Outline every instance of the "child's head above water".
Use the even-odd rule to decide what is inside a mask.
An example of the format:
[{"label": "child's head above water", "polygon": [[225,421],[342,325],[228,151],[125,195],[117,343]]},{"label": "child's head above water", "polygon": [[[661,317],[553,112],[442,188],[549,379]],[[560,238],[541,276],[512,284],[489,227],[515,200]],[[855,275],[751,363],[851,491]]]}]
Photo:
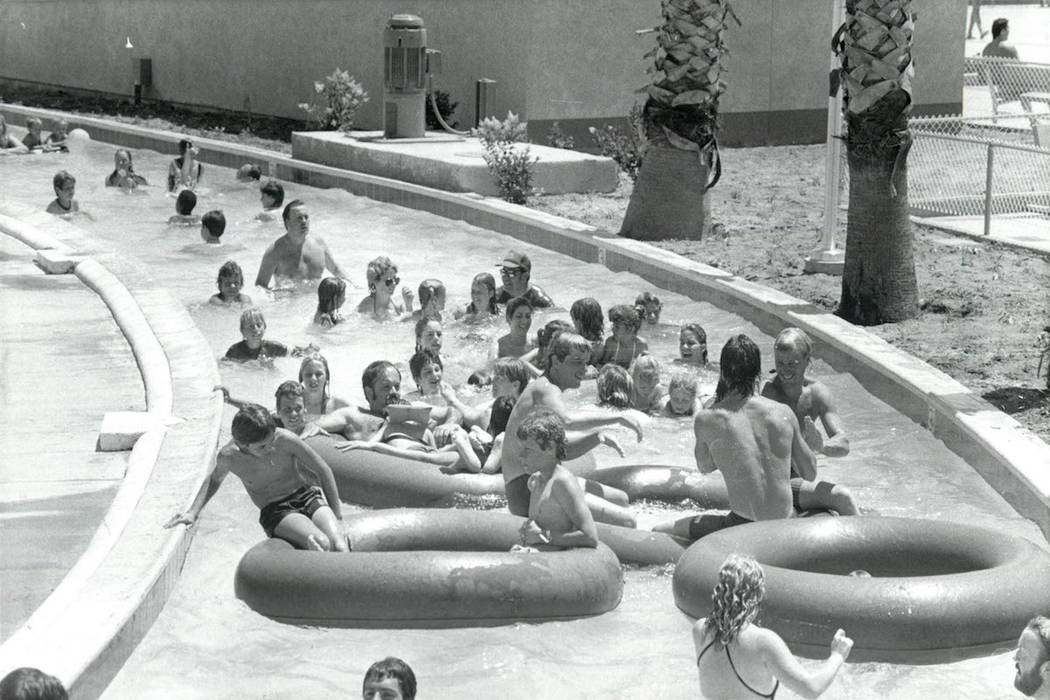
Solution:
[{"label": "child's head above water", "polygon": [[680,371],[673,374],[668,383],[668,410],[675,415],[692,415],[699,390],[699,384],[696,376],[690,372]]},{"label": "child's head above water", "polygon": [[61,170],[53,177],[53,187],[57,198],[64,207],[68,208],[75,195],[75,186],[76,180],[74,176],[65,170]]},{"label": "child's head above water", "polygon": [[518,358],[504,357],[496,360],[492,368],[491,374],[493,395],[497,397],[510,397],[516,399],[528,384],[532,376],[525,362]]},{"label": "child's head above water", "polygon": [[182,189],[176,198],[175,207],[177,214],[184,216],[190,216],[197,203],[197,196],[191,189]]},{"label": "child's head above water", "polygon": [[505,316],[512,332],[518,331],[521,335],[526,335],[531,325],[533,308],[527,299],[519,296],[511,299],[506,303]]},{"label": "child's head above water", "polygon": [[651,292],[644,292],[635,299],[635,306],[639,316],[643,318],[645,322],[651,325],[655,325],[659,323],[660,317],[662,310],[662,303],[658,296]]},{"label": "child's head above water", "polygon": [[346,291],[346,282],[342,278],[330,276],[322,279],[318,286],[317,292],[318,296],[318,305],[317,309],[318,313],[331,314],[337,311],[345,303]]},{"label": "child's head above water", "polygon": [[266,323],[262,312],[257,308],[252,307],[242,312],[239,325],[241,334],[250,347],[257,347],[261,344],[266,328]]},{"label": "child's head above water", "polygon": [[4,700],[68,700],[68,692],[59,679],[34,667],[21,667],[11,671],[0,680],[0,697]]},{"label": "child's head above water", "polygon": [[114,151],[114,159],[115,169],[120,170],[122,169],[129,170],[133,167],[132,156],[131,152],[127,149],[121,148]]},{"label": "child's head above water", "polygon": [[437,316],[439,317],[445,306],[446,296],[446,291],[444,283],[437,279],[433,278],[429,278],[421,282],[418,288],[418,297],[423,316]]},{"label": "child's head above water", "polygon": [[[415,675],[407,663],[396,657],[388,657],[372,664],[367,671],[363,679],[362,696],[370,698],[380,697],[387,698],[389,692],[389,697],[399,697],[403,700],[414,700],[417,692],[417,683]],[[400,696],[394,695],[391,690],[378,685],[392,679],[399,686]]]},{"label": "child's head above water", "polygon": [[25,125],[28,133],[33,135],[39,137],[43,127],[41,119],[34,117],[30,117],[26,119]]},{"label": "child's head above water", "polygon": [[424,350],[428,350],[435,354],[440,354],[442,343],[443,330],[441,322],[436,319],[423,317],[415,325],[416,351]]},{"label": "child's head above water", "polygon": [[551,344],[557,336],[563,332],[575,330],[572,324],[562,319],[552,319],[543,327],[537,331],[536,338],[536,343],[539,350],[537,360],[538,366],[544,366],[547,353]]},{"label": "child's head above water", "polygon": [[322,353],[313,352],[305,356],[300,365],[298,376],[298,381],[309,389],[322,388],[323,396],[327,399],[330,394],[330,385],[331,377],[328,362]]},{"label": "child's head above water", "polygon": [[488,313],[493,314],[497,313],[496,294],[496,284],[494,276],[487,272],[478,274],[472,279],[471,290],[471,297],[474,307],[475,313],[480,312],[487,309]]},{"label": "child's head above water", "polygon": [[237,445],[243,450],[251,446],[269,439],[275,431],[276,424],[270,411],[257,404],[246,404],[234,416],[231,427],[231,434]]},{"label": "child's head above water", "polygon": [[298,432],[304,427],[306,414],[305,407],[305,389],[301,382],[290,380],[280,383],[275,393],[275,409],[285,428]]},{"label": "child's head above water", "polygon": [[391,293],[401,280],[397,277],[398,267],[386,256],[379,256],[368,263],[366,274],[369,291],[374,294],[378,290],[380,286],[385,286],[387,291]]},{"label": "child's head above water", "polygon": [[596,381],[598,401],[599,405],[624,409],[629,408],[634,385],[631,376],[625,368],[613,363],[608,363],[599,370]]},{"label": "child's head above water", "polygon": [[234,260],[229,260],[222,265],[218,271],[217,282],[220,297],[226,301],[234,301],[238,296],[243,285],[243,272],[239,265]]},{"label": "child's head above water", "polygon": [[705,366],[708,362],[707,335],[703,327],[695,322],[682,326],[680,332],[679,347],[681,360],[687,363]]},{"label": "child's head above water", "polygon": [[560,416],[552,411],[542,410],[528,416],[518,427],[516,434],[517,438],[523,442],[533,441],[545,452],[553,451],[554,455],[558,461],[564,460],[566,455],[566,436],[564,426],[564,422]]},{"label": "child's head above water", "polygon": [[612,325],[612,334],[617,340],[630,339],[636,337],[641,325],[641,319],[635,307],[628,305],[616,305],[609,309],[608,318]]},{"label": "child's head above water", "polygon": [[260,194],[262,206],[267,209],[271,209],[279,207],[283,204],[285,193],[282,185],[278,182],[274,180],[268,180],[260,186]]},{"label": "child's head above water", "polygon": [[439,390],[443,371],[443,364],[440,357],[429,350],[424,349],[416,352],[409,360],[409,368],[414,381],[419,389],[424,392]]},{"label": "child's head above water", "polygon": [[221,210],[213,210],[204,214],[201,220],[201,235],[203,240],[210,243],[218,243],[225,230],[226,222],[224,214]]},{"label": "child's head above water", "polygon": [[644,352],[633,359],[629,367],[629,371],[638,391],[644,394],[651,392],[660,381],[661,366],[656,356],[648,352]]},{"label": "child's head above water", "polygon": [[56,141],[64,140],[67,136],[69,129],[69,123],[64,119],[55,120],[50,136],[49,134],[49,140]]},{"label": "child's head above water", "polygon": [[257,165],[253,163],[246,163],[239,168],[236,177],[238,181],[245,182],[258,181],[261,177],[261,168]]},{"label": "child's head above water", "polygon": [[577,333],[592,342],[602,341],[604,334],[604,315],[600,304],[595,298],[588,297],[575,300],[570,309],[570,314]]},{"label": "child's head above water", "polygon": [[188,152],[196,155],[197,151],[191,139],[181,139],[178,145],[178,149],[180,156],[185,156]]}]

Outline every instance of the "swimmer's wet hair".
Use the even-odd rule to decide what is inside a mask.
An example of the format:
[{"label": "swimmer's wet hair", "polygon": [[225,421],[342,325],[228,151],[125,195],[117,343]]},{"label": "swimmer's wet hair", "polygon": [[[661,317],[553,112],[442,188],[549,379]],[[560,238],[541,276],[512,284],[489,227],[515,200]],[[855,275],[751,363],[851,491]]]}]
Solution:
[{"label": "swimmer's wet hair", "polygon": [[695,397],[699,391],[699,383],[697,377],[690,372],[682,371],[673,373],[668,382],[668,393],[680,389],[685,389],[692,393]]},{"label": "swimmer's wet hair", "polygon": [[505,316],[508,321],[510,320],[517,309],[523,306],[527,307],[532,312],[534,309],[530,302],[524,296],[517,296],[519,297],[514,297],[508,300],[505,310]]},{"label": "swimmer's wet hair", "polygon": [[262,311],[255,307],[251,307],[243,311],[240,317],[239,326],[242,333],[249,322],[250,323],[261,322],[265,329],[266,323]]},{"label": "swimmer's wet hair", "polygon": [[28,117],[25,122],[27,130],[32,127],[42,128],[43,125],[41,119],[34,117]]},{"label": "swimmer's wet hair", "polygon": [[230,260],[222,265],[219,269],[217,279],[217,285],[221,288],[221,284],[224,279],[228,279],[238,281],[243,285],[243,271],[237,262]]},{"label": "swimmer's wet hair", "polygon": [[381,681],[388,678],[396,678],[400,686],[401,695],[404,700],[414,700],[417,690],[417,681],[414,673],[407,663],[396,657],[388,657],[372,664],[366,672],[362,685],[362,693],[364,689],[364,684],[370,682]]},{"label": "swimmer's wet hair", "polygon": [[443,363],[441,357],[427,349],[420,350],[413,354],[409,361],[410,372],[414,380],[418,383],[423,367],[429,364],[436,364],[438,368],[443,370]]},{"label": "swimmer's wet hair", "polygon": [[258,442],[269,437],[276,430],[276,423],[270,411],[260,405],[250,403],[244,405],[234,416],[231,427],[231,433],[234,441],[241,445],[247,445]]},{"label": "swimmer's wet hair", "polygon": [[373,286],[378,284],[379,280],[389,272],[398,273],[398,266],[387,256],[379,256],[368,263],[366,271],[366,277],[371,292]]},{"label": "swimmer's wet hair", "polygon": [[504,357],[496,360],[492,367],[491,374],[492,378],[500,377],[505,380],[518,382],[519,388],[519,392],[524,390],[531,379],[531,375],[525,362],[518,358],[508,357]]},{"label": "swimmer's wet hair", "polygon": [[339,301],[341,297],[345,303],[346,282],[342,278],[330,276],[321,280],[317,288],[318,300],[317,313],[324,314],[332,314],[338,310],[340,306]]},{"label": "swimmer's wet hair", "polygon": [[418,351],[422,349],[420,343],[422,335],[430,323],[436,323],[443,333],[443,328],[439,319],[431,317],[423,317],[416,322],[414,328],[416,343],[415,350]]},{"label": "swimmer's wet hair", "polygon": [[446,295],[446,289],[443,282],[435,278],[429,278],[422,281],[418,288],[418,297],[421,309],[425,309],[428,303],[434,298],[439,298],[443,301]]},{"label": "swimmer's wet hair", "polygon": [[393,369],[398,372],[398,376],[400,379],[400,372],[394,364],[388,361],[383,360],[379,360],[369,364],[365,369],[362,375],[362,387],[369,390],[374,389],[374,385],[377,378],[383,374],[388,369]]},{"label": "swimmer's wet hair", "polygon": [[656,294],[647,291],[640,294],[636,297],[634,304],[640,315],[644,317],[648,310],[648,306],[655,305],[658,313],[662,310],[662,302]]},{"label": "swimmer's wet hair", "polygon": [[572,324],[562,319],[551,319],[547,324],[537,331],[536,337],[538,346],[541,352],[546,352],[550,344],[557,336],[566,331],[575,330]]},{"label": "swimmer's wet hair", "polygon": [[641,328],[641,318],[636,308],[629,305],[616,305],[609,309],[608,316],[610,322],[614,324],[618,322],[622,322],[629,328],[636,332]]},{"label": "swimmer's wet hair", "polygon": [[60,170],[55,175],[53,179],[53,186],[56,191],[63,189],[68,184],[75,184],[76,178],[71,174],[65,170]]},{"label": "swimmer's wet hair", "polygon": [[175,206],[177,214],[187,216],[191,214],[197,203],[197,195],[190,189],[183,189],[177,196]]},{"label": "swimmer's wet hair", "polygon": [[713,629],[715,640],[724,646],[732,642],[744,625],[753,621],[757,615],[765,595],[764,580],[764,573],[760,565],[752,557],[736,554],[730,554],[718,572],[718,581],[712,594],[713,608],[707,619],[707,626]]},{"label": "swimmer's wet hair", "polygon": [[647,371],[653,371],[659,374],[661,370],[661,365],[656,356],[648,352],[644,352],[632,359],[628,370],[632,378],[636,378],[640,373]]},{"label": "swimmer's wet hair", "polygon": [[789,327],[782,330],[775,339],[774,346],[774,350],[778,349],[795,348],[801,351],[807,359],[811,356],[812,342],[809,336],[801,329],[794,327]]},{"label": "swimmer's wet hair", "polygon": [[292,398],[303,397],[305,393],[305,387],[300,381],[288,380],[281,383],[277,388],[275,392],[275,405],[279,410],[281,398]]},{"label": "swimmer's wet hair", "polygon": [[213,210],[204,214],[201,220],[202,224],[208,231],[211,236],[216,238],[220,238],[224,232],[226,224],[225,216],[221,210]]},{"label": "swimmer's wet hair", "polygon": [[723,347],[720,357],[720,376],[716,389],[716,399],[720,401],[730,392],[735,391],[748,398],[755,393],[757,381],[761,371],[761,357],[759,347],[746,335],[740,334],[729,339]]},{"label": "swimmer's wet hair", "polygon": [[1043,645],[1043,650],[1042,659],[1036,666],[1040,665],[1044,662],[1050,660],[1050,618],[1041,615],[1032,618],[1026,625],[1026,630],[1031,630],[1037,634]]},{"label": "swimmer's wet hair", "polygon": [[238,178],[254,180],[260,180],[262,172],[260,167],[256,164],[252,163],[248,163],[241,166],[238,171]]},{"label": "swimmer's wet hair", "polygon": [[596,342],[601,341],[604,336],[604,314],[600,303],[592,297],[577,299],[570,308],[570,315],[576,327],[577,332],[589,341]]},{"label": "swimmer's wet hair", "polygon": [[543,450],[548,450],[553,444],[556,456],[559,461],[564,460],[566,455],[566,438],[563,419],[554,411],[541,410],[526,417],[518,427],[515,436],[520,440],[535,439]]},{"label": "swimmer's wet hair", "polygon": [[298,380],[302,383],[304,379],[304,374],[308,365],[315,362],[322,365],[325,373],[325,382],[323,388],[323,396],[326,403],[330,395],[330,389],[331,375],[328,363],[324,355],[318,352],[312,352],[305,356],[301,362],[298,374]]},{"label": "swimmer's wet hair", "polygon": [[690,332],[694,334],[699,342],[703,347],[703,364],[706,365],[708,361],[707,335],[705,329],[698,323],[690,323],[682,326],[680,330],[680,336],[686,332]]},{"label": "swimmer's wet hair", "polygon": [[633,391],[633,380],[630,374],[622,366],[609,362],[600,369],[596,379],[598,403],[602,406],[609,406],[621,409],[629,408]]},{"label": "swimmer's wet hair", "polygon": [[[494,314],[498,312],[496,300],[496,284],[494,276],[486,272],[477,274],[473,279],[471,286],[482,285],[486,288],[489,294],[488,309],[489,313]],[[476,313],[478,309],[473,310]]]},{"label": "swimmer's wet hair", "polygon": [[563,362],[573,351],[585,353],[589,356],[591,349],[590,343],[584,338],[578,334],[566,331],[559,334],[553,340],[548,350],[544,370],[550,370],[554,357]]},{"label": "swimmer's wet hair", "polygon": [[495,437],[504,432],[515,404],[515,400],[508,397],[499,397],[492,404],[488,429],[489,434]]},{"label": "swimmer's wet hair", "polygon": [[296,199],[288,203],[284,208],[282,212],[282,218],[285,223],[289,220],[292,208],[293,209],[300,206],[305,206],[306,203],[302,200]]},{"label": "swimmer's wet hair", "polygon": [[260,194],[265,194],[273,199],[274,207],[282,206],[285,194],[283,187],[281,184],[274,180],[268,180],[260,186]]},{"label": "swimmer's wet hair", "polygon": [[59,679],[33,667],[22,667],[10,671],[0,682],[0,697],[4,700],[68,700],[68,695],[67,691]]},{"label": "swimmer's wet hair", "polygon": [[180,155],[184,155],[187,151],[193,147],[193,141],[189,139],[181,139],[178,144],[178,148]]}]

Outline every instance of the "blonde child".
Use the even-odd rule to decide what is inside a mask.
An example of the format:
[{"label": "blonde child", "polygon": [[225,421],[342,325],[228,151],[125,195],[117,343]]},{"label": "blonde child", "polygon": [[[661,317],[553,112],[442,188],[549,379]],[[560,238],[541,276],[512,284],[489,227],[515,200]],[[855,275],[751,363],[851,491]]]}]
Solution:
[{"label": "blonde child", "polygon": [[497,340],[492,351],[495,358],[508,357],[522,357],[534,347],[529,340],[528,333],[531,328],[533,309],[530,303],[523,297],[515,297],[508,301],[505,312],[505,317],[511,331]]},{"label": "blonde child", "polygon": [[179,226],[193,226],[200,223],[200,218],[192,213],[197,203],[197,196],[191,189],[185,189],[179,192],[176,198],[175,205],[176,214],[170,217],[168,221],[168,225]]},{"label": "blonde child", "polygon": [[463,312],[457,312],[455,317],[470,322],[484,321],[498,315],[498,308],[496,302],[496,287],[495,278],[489,273],[480,273],[473,278],[471,286],[471,301]]},{"label": "blonde child", "polygon": [[350,405],[348,401],[332,394],[330,389],[331,375],[326,358],[320,353],[315,352],[306,355],[300,365],[298,376],[299,382],[304,386],[304,403],[307,414],[316,416],[327,414]]},{"label": "blonde child", "polygon": [[596,382],[598,402],[599,405],[621,409],[628,409],[631,405],[631,399],[634,392],[634,382],[629,372],[621,366],[611,363],[602,366],[598,373]]},{"label": "blonde child", "polygon": [[42,122],[39,118],[33,117],[26,118],[26,125],[27,133],[22,140],[22,144],[29,150],[43,150],[44,146],[44,140],[41,135],[42,129]]},{"label": "blonde child", "polygon": [[51,132],[47,138],[43,147],[45,152],[59,151],[68,152],[67,139],[69,128],[68,122],[63,119],[59,119],[55,124]]},{"label": "blonde child", "polygon": [[210,304],[223,305],[237,304],[250,306],[253,302],[249,296],[241,292],[244,283],[243,278],[243,271],[235,261],[229,260],[220,267],[217,278],[218,293],[213,295],[209,300]]},{"label": "blonde child", "polygon": [[638,313],[647,327],[656,327],[659,323],[662,310],[662,303],[658,296],[651,292],[644,292],[635,298],[635,306]]},{"label": "blonde child", "polygon": [[370,314],[377,320],[385,320],[398,317],[413,310],[414,296],[411,290],[406,286],[401,288],[401,302],[393,296],[400,281],[397,267],[387,256],[380,256],[369,262],[366,271],[369,295],[361,300],[357,308],[358,313]]},{"label": "blonde child", "polygon": [[[176,514],[164,526],[169,527],[179,524],[191,525],[197,520],[202,509],[215,494],[227,474],[231,472],[240,478],[253,502],[260,508],[260,523],[268,537],[284,539],[299,549],[347,552],[349,548],[341,520],[341,505],[335,480],[330,468],[310,447],[291,431],[277,427],[271,412],[259,405],[249,404],[238,411],[233,420],[231,431],[233,439],[219,451],[207,489],[185,514]],[[320,484],[320,488],[311,484],[302,474],[303,470],[312,474]]]},{"label": "blonde child", "polygon": [[631,397],[631,407],[647,413],[657,412],[663,408],[664,390],[660,380],[661,365],[654,355],[647,353],[643,353],[634,359],[629,370],[633,381],[633,389]]},{"label": "blonde child", "polygon": [[681,327],[679,339],[680,362],[700,366],[706,366],[708,362],[707,334],[703,327],[695,322]]},{"label": "blonde child", "polygon": [[344,320],[339,310],[345,302],[346,292],[346,281],[338,277],[329,276],[321,280],[318,286],[318,305],[315,313],[314,322],[324,328],[330,328],[340,323]]},{"label": "blonde child", "polygon": [[267,326],[262,312],[256,308],[250,308],[243,312],[240,319],[240,329],[243,339],[229,347],[225,355],[225,359],[237,361],[245,361],[289,356],[289,348],[282,343],[264,339]]},{"label": "blonde child", "polygon": [[670,417],[692,416],[700,408],[699,393],[699,383],[697,378],[694,374],[684,371],[678,371],[673,374],[668,383],[668,398],[664,410],[664,415]]},{"label": "blonde child", "polygon": [[626,305],[616,305],[609,310],[608,317],[612,325],[611,337],[606,340],[600,364],[614,363],[628,369],[635,357],[649,350],[646,341],[638,336],[641,325],[641,320],[636,309],[632,306]]}]

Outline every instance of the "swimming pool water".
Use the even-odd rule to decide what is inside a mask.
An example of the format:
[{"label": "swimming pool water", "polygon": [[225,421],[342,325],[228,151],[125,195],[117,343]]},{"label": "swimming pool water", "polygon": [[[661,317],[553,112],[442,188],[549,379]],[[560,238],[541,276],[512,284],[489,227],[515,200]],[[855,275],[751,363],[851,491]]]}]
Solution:
[{"label": "swimming pool water", "polygon": [[[105,694],[109,698],[356,697],[363,672],[372,661],[390,654],[405,658],[417,672],[423,697],[632,697],[648,693],[672,698],[697,696],[689,619],[675,609],[667,569],[628,569],[623,602],[614,612],[587,620],[460,630],[333,630],[282,625],[255,614],[233,596],[233,573],[241,555],[261,538],[256,509],[235,479],[229,479],[204,512],[182,576],[165,610]],[[401,280],[414,288],[424,277],[435,276],[447,283],[449,311],[468,303],[470,279],[479,271],[496,272],[495,265],[509,247],[526,251],[533,260],[533,278],[565,309],[579,296],[595,296],[606,309],[654,287],[635,276],[587,264],[460,222],[332,191],[285,183],[287,201],[300,197],[310,205],[313,235],[321,235],[361,287],[348,292],[347,323],[325,332],[311,326],[317,296],[311,292],[274,298],[250,287],[264,248],[283,231],[280,221],[259,224],[249,220],[260,209],[257,190],[234,182],[234,171],[207,165],[195,214],[221,207],[227,216],[226,243],[218,250],[199,243],[198,228],[168,227],[175,202],[161,188],[170,154],[135,151],[135,169],[157,186],[130,195],[101,185],[112,168],[113,146],[82,142],[72,153],[0,159],[0,181],[19,185],[4,188],[1,196],[44,208],[53,197],[50,177],[62,167],[77,175],[77,200],[96,220],[74,222],[108,246],[142,260],[156,280],[186,305],[218,357],[238,339],[238,309],[208,306],[218,268],[228,258],[241,263],[251,295],[268,319],[267,337],[291,344],[317,343],[330,361],[335,393],[360,400],[360,371],[374,359],[390,359],[403,367],[404,386],[412,386],[405,367],[412,350],[412,323],[377,324],[352,313],[363,295],[367,260],[384,253],[399,263]],[[867,393],[853,378],[817,361],[811,367],[834,391],[853,447],[848,458],[821,461],[821,477],[849,485],[864,510],[883,515],[907,515],[983,524],[1045,543],[1036,526],[1017,515],[972,469],[917,425]],[[1013,666],[1007,650],[994,656],[939,666],[848,665],[824,698],[928,697],[950,688],[951,697],[981,699],[1010,696]],[[705,303],[660,290],[667,327],[649,336],[653,352],[668,362],[677,354],[676,324],[699,320],[707,329],[713,358],[727,337],[744,331],[756,339],[770,368],[772,341],[746,320]],[[640,445],[623,432],[629,459],[621,460],[608,451],[597,453],[600,465],[639,462],[691,465],[693,440],[688,421],[653,419]],[[484,361],[488,337],[506,332],[500,321],[488,328],[445,323],[446,378],[458,385]],[[298,359],[276,359],[273,368],[220,364],[220,372],[231,393],[270,406],[276,384],[297,374]],[[670,506],[641,505],[637,509],[643,526],[682,514]],[[572,401],[592,403],[595,389],[589,383]],[[538,314],[533,329],[552,317],[568,318],[564,310]]]}]

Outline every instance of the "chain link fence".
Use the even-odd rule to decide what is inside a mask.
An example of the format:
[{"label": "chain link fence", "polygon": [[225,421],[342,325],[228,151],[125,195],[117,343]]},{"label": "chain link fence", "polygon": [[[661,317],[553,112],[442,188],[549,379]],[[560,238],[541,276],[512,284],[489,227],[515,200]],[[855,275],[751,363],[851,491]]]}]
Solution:
[{"label": "chain link fence", "polygon": [[1037,115],[1050,113],[1050,64],[1027,62],[1004,58],[978,56],[965,58],[964,93],[966,103],[965,116],[979,116],[984,113],[990,114],[993,118],[1004,117],[1008,119],[1018,116],[1027,117],[1031,126],[1035,124]]}]

